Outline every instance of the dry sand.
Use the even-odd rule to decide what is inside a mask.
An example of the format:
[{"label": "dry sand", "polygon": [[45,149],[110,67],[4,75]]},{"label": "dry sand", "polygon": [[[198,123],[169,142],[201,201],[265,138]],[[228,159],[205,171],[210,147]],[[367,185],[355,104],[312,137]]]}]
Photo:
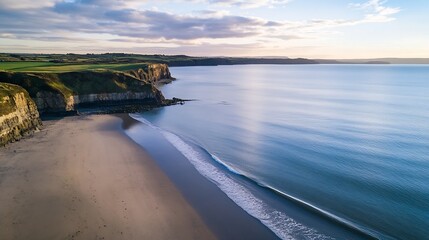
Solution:
[{"label": "dry sand", "polygon": [[122,121],[117,117],[105,115],[105,116],[72,117],[45,123],[45,128],[35,136],[10,145],[0,150],[0,239],[182,239],[215,239],[213,235],[194,210],[186,201],[181,194],[147,154],[146,152],[122,133],[120,125]]}]

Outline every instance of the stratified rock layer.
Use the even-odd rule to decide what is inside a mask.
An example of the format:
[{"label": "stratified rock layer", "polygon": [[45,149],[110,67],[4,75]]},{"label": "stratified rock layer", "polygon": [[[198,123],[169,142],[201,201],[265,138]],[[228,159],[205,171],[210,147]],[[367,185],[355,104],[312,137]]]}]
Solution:
[{"label": "stratified rock layer", "polygon": [[27,134],[41,127],[41,123],[36,105],[27,92],[22,87],[15,85],[4,83],[0,83],[0,146],[3,146],[8,143],[16,141],[20,139]]},{"label": "stratified rock layer", "polygon": [[26,89],[34,100],[40,113],[54,113],[74,111],[81,106],[89,106],[93,107],[104,106],[111,104],[129,103],[150,105],[155,106],[162,106],[165,100],[163,94],[153,85],[159,81],[172,78],[167,65],[163,64],[145,64],[142,68],[126,72],[116,71],[87,71],[55,73],[28,73],[0,72],[0,82],[5,82],[19,85]]},{"label": "stratified rock layer", "polygon": [[153,83],[155,83],[162,80],[169,80],[173,79],[169,70],[168,66],[165,64],[148,64],[145,68],[141,68],[137,70],[132,70],[128,72],[131,75],[141,80],[147,81]]}]

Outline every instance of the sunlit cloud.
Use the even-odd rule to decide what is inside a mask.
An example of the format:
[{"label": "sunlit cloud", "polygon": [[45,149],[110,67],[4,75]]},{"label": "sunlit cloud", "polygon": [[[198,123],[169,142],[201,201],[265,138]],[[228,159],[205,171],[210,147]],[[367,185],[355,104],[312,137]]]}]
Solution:
[{"label": "sunlit cloud", "polygon": [[12,1],[8,0],[0,0],[0,8],[3,9],[36,9],[46,7],[51,7],[59,0],[44,0],[40,1],[30,0],[16,0]]},{"label": "sunlit cloud", "polygon": [[397,7],[388,7],[384,5],[388,2],[384,0],[370,0],[370,1],[363,3],[351,4],[352,7],[363,9],[369,11],[369,12],[362,21],[367,22],[386,22],[391,21],[396,19],[392,16],[395,14],[401,11],[401,9]]},{"label": "sunlit cloud", "polygon": [[217,4],[227,6],[235,6],[247,8],[255,8],[264,6],[271,7],[282,5],[284,5],[291,1],[292,0],[208,0],[209,3]]},{"label": "sunlit cloud", "polygon": [[[21,41],[24,45],[34,43],[35,48],[42,50],[48,48],[42,45],[49,45],[54,50],[55,46],[61,46],[60,50],[64,50],[64,46],[69,46],[70,50],[82,48],[88,51],[103,49],[107,52],[113,49],[153,49],[164,49],[164,51],[185,53],[190,50],[188,54],[205,53],[204,55],[219,54],[219,48],[226,56],[230,53],[239,54],[240,47],[246,54],[258,51],[275,52],[278,47],[286,49],[293,47],[298,48],[309,45],[316,46],[323,39],[334,38],[341,29],[365,24],[391,22],[402,9],[389,6],[387,1],[373,0],[341,6],[345,10],[354,12],[355,18],[344,19],[336,18],[319,19],[311,16],[300,20],[288,20],[288,15],[281,19],[270,19],[269,13],[263,16],[253,16],[247,12],[255,10],[269,12],[271,7],[283,6],[290,7],[292,0],[255,0],[251,1],[237,0],[172,0],[180,5],[192,4],[192,2],[215,7],[210,10],[204,9],[177,12],[172,9],[156,8],[157,1],[119,0],[56,0],[34,1],[27,0],[13,1],[0,0],[0,43],[12,45],[12,40]],[[232,8],[241,10],[233,12]],[[293,0],[297,2],[309,0]],[[158,1],[166,3],[170,1]],[[144,5],[149,3],[151,7]]]}]

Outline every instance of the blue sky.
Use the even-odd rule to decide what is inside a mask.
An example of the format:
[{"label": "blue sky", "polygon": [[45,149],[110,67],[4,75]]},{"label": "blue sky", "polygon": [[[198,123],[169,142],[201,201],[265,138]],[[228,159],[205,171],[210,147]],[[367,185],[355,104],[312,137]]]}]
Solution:
[{"label": "blue sky", "polygon": [[182,54],[204,56],[276,56],[322,58],[366,58],[389,57],[429,57],[429,28],[427,24],[429,20],[429,1],[425,0],[402,1],[398,0],[207,0],[161,0],[155,1],[139,0],[0,0],[0,52],[81,53],[123,52],[149,54]]}]

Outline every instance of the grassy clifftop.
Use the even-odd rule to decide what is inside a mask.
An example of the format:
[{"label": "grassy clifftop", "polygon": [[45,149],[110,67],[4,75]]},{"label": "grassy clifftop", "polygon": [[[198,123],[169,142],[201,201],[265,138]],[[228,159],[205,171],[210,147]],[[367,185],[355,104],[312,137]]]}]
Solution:
[{"label": "grassy clifftop", "polygon": [[111,70],[86,70],[84,71],[62,72],[20,72],[0,71],[0,81],[18,85],[23,87],[29,92],[32,97],[36,97],[36,93],[43,91],[59,93],[66,97],[74,95],[85,94],[108,93],[139,92],[150,90],[154,86],[144,79],[140,79],[126,72]]},{"label": "grassy clifftop", "polygon": [[[168,67],[164,64],[125,63],[121,64],[64,64],[45,62],[9,62],[0,64],[0,146],[19,139],[27,133],[37,129],[40,125],[39,113],[44,114],[66,114],[73,113],[83,108],[87,107],[92,109],[96,108],[102,110],[113,106],[118,107],[120,111],[127,111],[126,106],[130,109],[143,109],[174,104],[174,100],[165,100],[163,94],[153,85],[160,80],[172,79]],[[136,104],[130,108],[130,104]]]},{"label": "grassy clifftop", "polygon": [[18,72],[27,72],[50,73],[54,73],[71,72],[93,70],[104,70],[121,71],[125,71],[148,68],[146,67],[152,64],[142,62],[136,63],[72,63],[59,63],[43,61],[28,62],[26,61],[22,61],[18,62],[0,62],[0,70]]},{"label": "grassy clifftop", "polygon": [[[46,66],[58,64],[67,65],[94,65],[117,64],[123,65],[143,63],[162,63],[167,64],[170,66],[206,66],[225,65],[248,64],[315,64],[319,62],[310,59],[298,58],[294,59],[288,58],[251,58],[229,57],[195,57],[183,55],[146,55],[117,53],[95,54],[14,54],[0,53],[0,62],[24,62],[35,65],[41,64]],[[16,71],[18,69],[8,69]],[[124,69],[116,69],[120,71]]]},{"label": "grassy clifftop", "polygon": [[[164,79],[172,79],[168,67],[164,64],[99,64],[77,65],[39,65],[34,63],[24,62],[14,64],[10,63],[0,65],[4,69],[16,69],[13,71],[0,71],[0,82],[15,84],[24,88],[35,101],[40,112],[45,113],[52,112],[75,111],[78,106],[86,103],[94,105],[98,103],[103,104],[118,104],[132,101],[150,105],[160,106],[165,104],[165,100],[162,94],[153,84]],[[70,70],[81,69],[80,71],[72,71]],[[4,67],[8,64],[8,68]]]}]

